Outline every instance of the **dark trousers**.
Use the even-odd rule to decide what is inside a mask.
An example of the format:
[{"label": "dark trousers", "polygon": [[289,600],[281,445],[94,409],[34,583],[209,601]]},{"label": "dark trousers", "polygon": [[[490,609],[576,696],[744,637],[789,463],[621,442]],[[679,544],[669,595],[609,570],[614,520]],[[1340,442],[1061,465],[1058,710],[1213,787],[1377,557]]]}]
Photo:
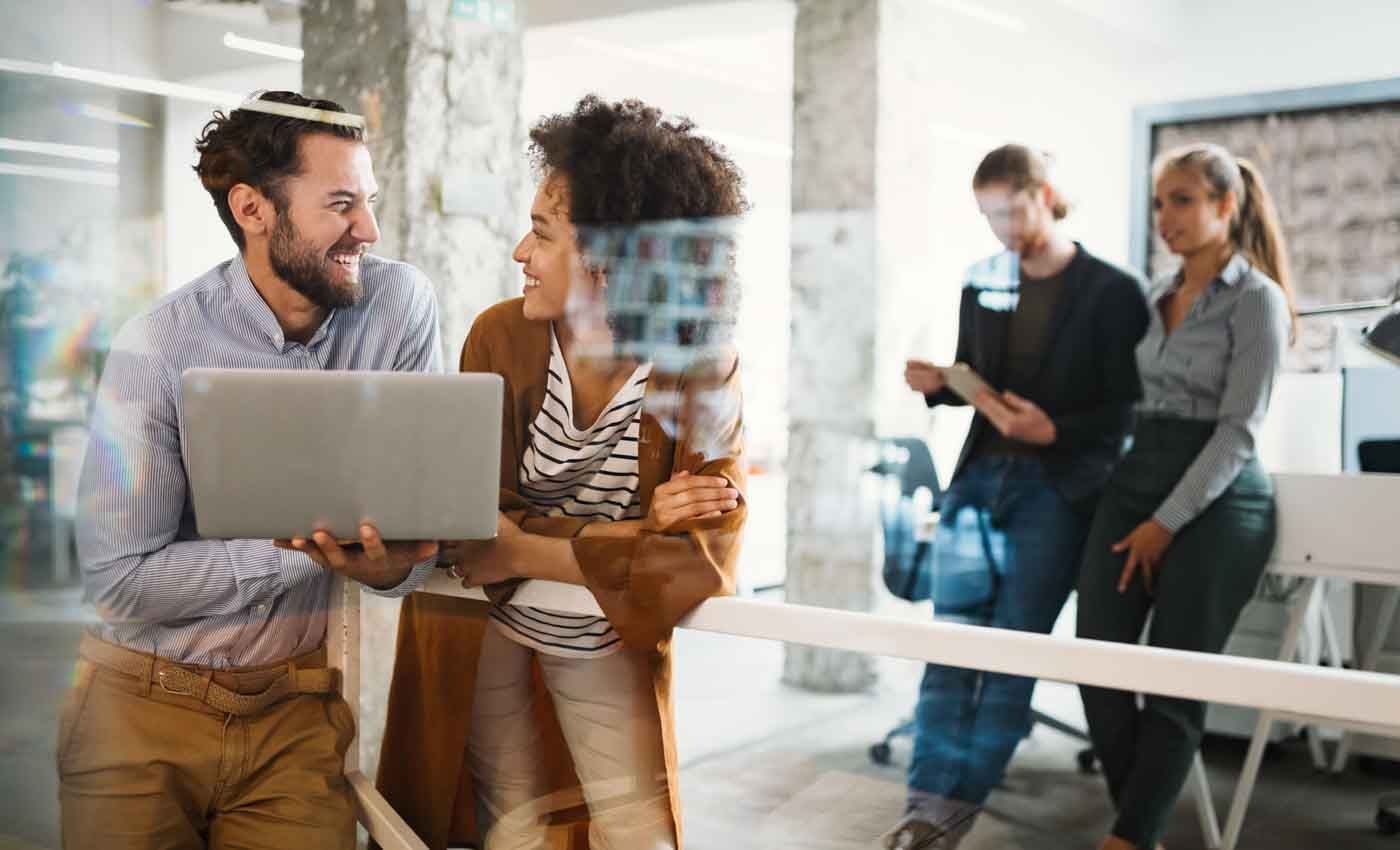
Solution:
[{"label": "dark trousers", "polygon": [[[1271,553],[1275,538],[1275,512],[1271,480],[1255,459],[1249,460],[1230,486],[1208,508],[1176,534],[1157,569],[1151,594],[1138,574],[1123,594],[1116,589],[1126,558],[1110,548],[1155,512],[1198,454],[1215,428],[1215,422],[1156,418],[1138,423],[1132,448],[1110,480],[1091,526],[1078,585],[1078,636],[1129,643],[1138,642],[1149,613],[1155,608],[1147,641],[1151,646],[1217,654],[1224,646],[1244,605],[1250,600]],[[1146,694],[1140,709],[1133,693],[1085,686],[1081,691],[1090,733],[1118,814],[1112,833],[1144,849],[1155,846],[1188,775],[1203,734],[1205,703]]]}]

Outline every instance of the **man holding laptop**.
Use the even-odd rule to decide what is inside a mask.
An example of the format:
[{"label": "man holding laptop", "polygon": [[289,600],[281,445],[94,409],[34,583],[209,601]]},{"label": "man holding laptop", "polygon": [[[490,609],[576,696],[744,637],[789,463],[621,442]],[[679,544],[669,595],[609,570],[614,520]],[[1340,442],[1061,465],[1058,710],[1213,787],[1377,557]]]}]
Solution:
[{"label": "man holding laptop", "polygon": [[[355,803],[341,772],[344,753],[354,734],[351,712],[339,694],[324,651],[329,590],[336,572],[389,596],[416,590],[435,565],[437,546],[433,541],[385,542],[371,524],[360,525],[358,542],[344,546],[324,531],[293,539],[206,539],[196,529],[182,374],[191,369],[442,371],[434,290],[418,269],[365,253],[380,236],[372,208],[376,187],[361,120],[332,102],[267,91],[226,115],[216,112],[197,142],[197,173],[240,252],[126,323],[115,341],[102,377],[79,494],[78,541],[86,597],[95,604],[103,623],[83,639],[75,684],[61,719],[58,748],[65,847],[354,847]],[[285,419],[293,419],[309,400],[288,393]],[[355,468],[363,459],[345,456],[344,467]]]}]

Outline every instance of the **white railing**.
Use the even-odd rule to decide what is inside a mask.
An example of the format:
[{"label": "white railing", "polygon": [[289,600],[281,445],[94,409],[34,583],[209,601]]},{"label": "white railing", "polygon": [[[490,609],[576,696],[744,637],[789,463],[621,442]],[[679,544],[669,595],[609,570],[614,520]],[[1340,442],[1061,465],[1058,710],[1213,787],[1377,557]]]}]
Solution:
[{"label": "white railing", "polygon": [[[1400,733],[1400,676],[1053,636],[949,623],[904,621],[863,613],[729,597],[707,600],[678,624],[682,628],[831,648],[1052,680],[1209,701],[1262,709],[1261,724],[1268,718],[1294,717],[1383,734]],[[1289,476],[1277,476],[1281,536],[1270,567],[1281,573],[1315,576],[1334,575],[1387,584],[1400,584],[1400,529],[1394,526],[1394,506],[1400,503],[1400,476]],[[352,745],[345,769],[360,800],[362,825],[387,850],[425,847],[358,769],[357,744]],[[347,584],[340,593],[330,634],[332,657],[342,666],[346,696],[359,719],[359,616],[357,587]],[[602,613],[590,593],[583,587],[535,581],[522,585],[512,603],[584,614]],[[483,600],[480,590],[466,590],[443,573],[431,580],[423,592]],[[1311,588],[1294,601],[1295,608],[1312,604]],[[1231,823],[1236,838],[1243,807]]]}]

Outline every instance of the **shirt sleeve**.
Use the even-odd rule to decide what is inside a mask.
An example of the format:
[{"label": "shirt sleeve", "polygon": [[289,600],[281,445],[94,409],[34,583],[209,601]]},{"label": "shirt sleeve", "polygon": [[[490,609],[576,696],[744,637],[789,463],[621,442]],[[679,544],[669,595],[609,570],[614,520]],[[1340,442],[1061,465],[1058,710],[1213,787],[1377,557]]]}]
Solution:
[{"label": "shirt sleeve", "polygon": [[[975,317],[976,291],[970,284],[965,284],[960,297],[959,316],[959,327],[954,362],[974,363],[974,354],[973,339],[975,332]],[[957,406],[967,406],[967,402],[946,386],[938,392],[924,394],[926,405],[931,408],[938,405]]]},{"label": "shirt sleeve", "polygon": [[292,587],[321,577],[322,570],[305,554],[278,549],[268,540],[181,540],[181,519],[188,496],[176,413],[174,381],[151,344],[145,325],[132,323],[115,340],[100,382],[78,493],[76,534],[86,598],[95,604],[101,617],[110,622],[165,622],[232,613],[272,599]]},{"label": "shirt sleeve", "polygon": [[439,309],[435,293],[429,280],[415,268],[413,278],[413,295],[408,317],[408,327],[394,361],[394,370],[439,373],[443,372],[443,356],[439,324]]},{"label": "shirt sleeve", "polygon": [[1154,519],[1174,534],[1202,513],[1234,480],[1246,462],[1253,456],[1258,432],[1267,411],[1272,388],[1288,338],[1290,320],[1286,300],[1278,286],[1270,284],[1242,294],[1228,326],[1232,341],[1215,431],[1167,498],[1154,514]]},{"label": "shirt sleeve", "polygon": [[388,598],[400,598],[418,591],[432,574],[437,565],[437,555],[428,558],[415,564],[404,580],[394,587],[383,589],[378,589],[364,585],[365,589],[377,596]]}]

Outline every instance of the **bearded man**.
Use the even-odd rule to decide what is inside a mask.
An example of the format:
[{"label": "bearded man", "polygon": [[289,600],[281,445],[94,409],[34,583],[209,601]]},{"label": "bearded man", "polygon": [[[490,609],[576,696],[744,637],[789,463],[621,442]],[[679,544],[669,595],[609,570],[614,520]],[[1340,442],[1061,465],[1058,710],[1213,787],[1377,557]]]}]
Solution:
[{"label": "bearded man", "polygon": [[[288,92],[263,92],[226,114],[216,111],[196,142],[198,174],[239,252],[127,322],[116,337],[101,379],[79,491],[78,541],[85,593],[102,620],[82,641],[75,683],[60,721],[57,757],[65,848],[355,847],[355,802],[343,775],[343,756],[354,735],[353,718],[326,663],[328,591],[335,571],[391,597],[415,590],[436,565],[436,542],[383,542],[372,525],[361,527],[359,545],[343,547],[323,532],[294,541],[201,539],[197,534],[182,447],[181,373],[192,367],[291,369],[441,371],[437,305],[430,282],[416,268],[366,253],[380,235],[373,210],[377,189],[361,121],[338,105]],[[287,415],[296,416],[297,398],[287,399]]]}]

